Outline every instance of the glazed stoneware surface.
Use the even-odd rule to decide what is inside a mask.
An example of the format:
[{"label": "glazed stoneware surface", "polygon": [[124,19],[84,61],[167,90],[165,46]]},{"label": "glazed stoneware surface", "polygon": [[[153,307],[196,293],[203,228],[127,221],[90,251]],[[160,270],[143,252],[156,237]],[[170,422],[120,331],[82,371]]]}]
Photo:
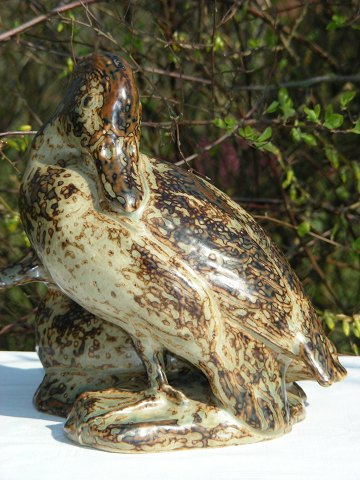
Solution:
[{"label": "glazed stoneware surface", "polygon": [[288,432],[293,424],[303,418],[305,395],[295,381],[311,378],[326,386],[346,375],[333,346],[325,336],[312,306],[286,260],[252,217],[223,193],[196,175],[139,153],[141,107],[131,68],[125,61],[110,54],[93,54],[79,63],[64,99],[53,116],[42,128],[35,138],[20,194],[21,217],[36,256],[33,261],[3,272],[3,286],[22,281],[47,281],[51,286],[38,312],[37,329],[40,357],[46,369],[46,376],[35,397],[35,403],[41,409],[65,415],[71,408],[65,428],[68,436],[76,442],[112,451],[142,452],[245,443],[269,439]]}]

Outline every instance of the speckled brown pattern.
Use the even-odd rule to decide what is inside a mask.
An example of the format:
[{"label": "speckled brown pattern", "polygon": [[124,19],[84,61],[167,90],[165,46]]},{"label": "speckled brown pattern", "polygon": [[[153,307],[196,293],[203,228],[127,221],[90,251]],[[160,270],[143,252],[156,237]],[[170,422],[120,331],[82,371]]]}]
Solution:
[{"label": "speckled brown pattern", "polygon": [[[345,371],[338,361],[334,348],[323,333],[318,319],[296,276],[283,256],[251,216],[224,194],[202,179],[173,165],[149,158],[138,151],[141,111],[132,72],[127,63],[110,54],[95,54],[86,58],[76,67],[73,80],[63,101],[52,118],[45,124],[34,140],[30,161],[21,186],[20,203],[22,221],[35,251],[53,283],[71,300],[98,319],[118,326],[131,337],[137,353],[144,363],[149,381],[148,390],[127,393],[122,389],[82,394],[74,404],[66,428],[69,437],[81,443],[113,451],[150,451],[241,443],[271,438],[291,430],[291,424],[303,417],[303,394],[293,381],[312,378],[325,386],[343,378]],[[168,382],[163,356],[166,351],[183,358],[205,375],[210,386],[209,401],[189,398],[182,383]],[[204,441],[206,434],[214,441]]]},{"label": "speckled brown pattern", "polygon": [[[130,338],[123,330],[115,325],[104,322],[82,308],[55,288],[51,287],[39,307],[36,319],[36,337],[38,354],[46,372],[43,380],[36,392],[34,398],[34,404],[40,410],[62,416],[67,416],[74,402],[80,393],[123,385],[134,388],[139,388],[139,380],[141,385],[146,387],[145,372],[142,362],[135,351]],[[135,376],[136,382],[130,379]]]}]

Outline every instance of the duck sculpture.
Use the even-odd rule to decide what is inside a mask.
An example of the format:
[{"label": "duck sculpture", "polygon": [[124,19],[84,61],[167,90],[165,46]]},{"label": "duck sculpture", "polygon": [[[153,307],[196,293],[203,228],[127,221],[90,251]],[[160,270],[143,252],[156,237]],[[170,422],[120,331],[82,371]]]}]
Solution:
[{"label": "duck sculpture", "polygon": [[[47,309],[61,302],[64,317],[79,329],[85,318],[96,323],[104,341],[98,343],[106,350],[114,337],[128,349],[120,359],[121,371],[140,372],[146,380],[138,383],[129,375],[123,385],[119,376],[111,387],[96,391],[87,377],[89,390],[76,398],[65,426],[66,433],[73,440],[82,444],[112,451],[141,452],[237,444],[270,439],[290,431],[293,424],[303,418],[305,394],[295,382],[309,378],[325,386],[342,379],[346,372],[339,362],[334,347],[324,334],[317,316],[297,277],[282,254],[251,216],[225,194],[203,179],[170,163],[163,162],[139,153],[141,105],[132,70],[127,62],[109,53],[95,53],[81,60],[76,67],[67,93],[54,114],[34,138],[30,158],[20,189],[21,219],[43,272],[41,279],[50,283],[55,293],[47,297]],[[112,368],[117,360],[112,349]]]}]

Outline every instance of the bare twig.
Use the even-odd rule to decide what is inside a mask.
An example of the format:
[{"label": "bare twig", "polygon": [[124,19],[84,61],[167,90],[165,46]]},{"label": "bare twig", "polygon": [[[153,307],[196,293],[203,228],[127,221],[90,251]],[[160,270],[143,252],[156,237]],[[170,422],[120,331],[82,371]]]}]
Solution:
[{"label": "bare twig", "polygon": [[159,68],[153,67],[144,67],[143,70],[147,72],[156,74],[163,75],[176,78],[180,78],[184,80],[192,81],[193,82],[197,82],[205,84],[210,85],[212,84],[211,80],[203,78],[186,75],[176,72],[170,72]]},{"label": "bare twig", "polygon": [[360,74],[355,74],[353,75],[327,75],[317,76],[302,80],[285,82],[277,84],[261,85],[245,85],[236,87],[240,90],[262,91],[265,90],[276,90],[281,87],[292,88],[307,88],[313,85],[321,83],[344,83],[349,82],[356,83],[360,83]]},{"label": "bare twig", "polygon": [[[324,49],[314,42],[309,40],[300,34],[296,33],[293,34],[293,38],[301,42],[308,46],[311,50],[329,63],[334,68],[338,69],[338,65],[335,59],[330,56]],[[284,33],[287,35],[291,35],[291,29],[287,26],[282,25],[279,23],[272,17],[267,12],[261,11],[249,5],[248,12],[252,15],[261,19],[270,25],[273,29]]]},{"label": "bare twig", "polygon": [[60,5],[50,11],[46,14],[41,15],[30,20],[17,27],[10,30],[1,34],[0,35],[0,42],[5,42],[9,40],[13,37],[18,35],[37,25],[46,21],[52,17],[70,10],[80,7],[85,7],[91,4],[97,3],[102,0],[78,0],[72,2],[65,5]]},{"label": "bare twig", "polygon": [[175,165],[182,165],[189,162],[193,160],[205,152],[206,152],[225,141],[227,139],[231,137],[239,127],[238,125],[235,127],[230,131],[220,137],[215,141],[207,145],[203,148],[202,148],[200,152],[196,153],[193,154],[175,163]]},{"label": "bare twig", "polygon": [[[177,124],[183,126],[202,126],[213,125],[214,121],[214,120],[210,119],[212,120],[179,120],[178,119]],[[143,121],[141,124],[142,127],[161,128],[168,128],[172,127],[173,123],[173,121],[158,122],[152,121]]]},{"label": "bare twig", "polygon": [[222,27],[225,24],[232,19],[237,12],[240,6],[242,5],[243,1],[241,0],[237,0],[231,5],[229,9],[222,18],[221,20],[216,27],[216,29],[218,29]]},{"label": "bare twig", "polygon": [[[296,230],[297,228],[296,226],[288,222],[275,218],[271,217],[267,215],[253,215],[255,219],[262,220],[267,220],[280,225]],[[308,234],[309,235],[317,239],[336,247],[342,248],[346,248],[344,246],[337,242],[329,239],[323,236],[310,231]]]},{"label": "bare twig", "polygon": [[[333,302],[339,307],[342,308],[341,302],[336,292],[332,286],[329,282],[326,276],[318,263],[309,247],[304,242],[298,234],[298,237],[301,243],[305,253],[308,258],[313,269],[321,280],[329,293]],[[291,224],[297,229],[297,223],[294,212],[291,208],[287,195],[282,186],[278,172],[276,168],[272,167],[276,180],[278,184],[280,193],[282,197],[285,210]]]},{"label": "bare twig", "polygon": [[29,131],[14,131],[0,132],[0,137],[18,136],[25,135],[34,135],[38,132],[37,131],[31,130]]}]

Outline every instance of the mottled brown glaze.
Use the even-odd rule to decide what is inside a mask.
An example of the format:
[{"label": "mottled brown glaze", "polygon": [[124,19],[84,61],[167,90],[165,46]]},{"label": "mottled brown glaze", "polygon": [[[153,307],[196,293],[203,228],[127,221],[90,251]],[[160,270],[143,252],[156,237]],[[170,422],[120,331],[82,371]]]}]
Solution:
[{"label": "mottled brown glaze", "polygon": [[145,369],[133,346],[131,339],[123,330],[115,325],[104,322],[82,308],[56,288],[50,287],[39,307],[35,322],[36,326],[36,339],[38,355],[45,370],[45,376],[34,396],[34,404],[40,410],[57,415],[67,416],[76,399],[80,393],[105,389],[119,385],[124,385],[128,388],[146,387]]},{"label": "mottled brown glaze", "polygon": [[[171,164],[157,161],[139,153],[140,112],[138,96],[130,66],[113,55],[94,54],[82,61],[75,70],[73,80],[62,103],[34,140],[31,157],[21,186],[20,207],[22,220],[33,247],[52,282],[72,301],[97,318],[119,327],[129,335],[146,369],[149,385],[148,390],[126,394],[124,390],[83,393],[74,404],[66,428],[69,437],[84,444],[115,451],[141,451],[188,448],[205,444],[195,418],[204,418],[201,429],[214,440],[213,445],[240,443],[271,438],[289,431],[293,423],[303,417],[303,394],[293,381],[312,378],[325,386],[343,378],[345,371],[338,361],[335,350],[322,331],[318,318],[298,279],[283,256],[252,217],[228,197],[207,182]],[[209,402],[187,397],[183,385],[167,379],[164,358],[166,351],[183,358],[206,377],[210,387]],[[226,440],[214,432],[226,431]],[[148,433],[159,440],[149,441]]]},{"label": "mottled brown glaze", "polygon": [[107,198],[119,202],[119,208],[128,211],[133,211],[140,206],[144,195],[143,187],[139,174],[139,149],[141,110],[141,106],[132,71],[128,63],[110,54],[90,56],[78,65],[74,73],[72,81],[64,101],[55,115],[58,119],[61,126],[69,137],[74,136],[76,144],[81,138],[81,145],[86,146],[93,158]]}]

